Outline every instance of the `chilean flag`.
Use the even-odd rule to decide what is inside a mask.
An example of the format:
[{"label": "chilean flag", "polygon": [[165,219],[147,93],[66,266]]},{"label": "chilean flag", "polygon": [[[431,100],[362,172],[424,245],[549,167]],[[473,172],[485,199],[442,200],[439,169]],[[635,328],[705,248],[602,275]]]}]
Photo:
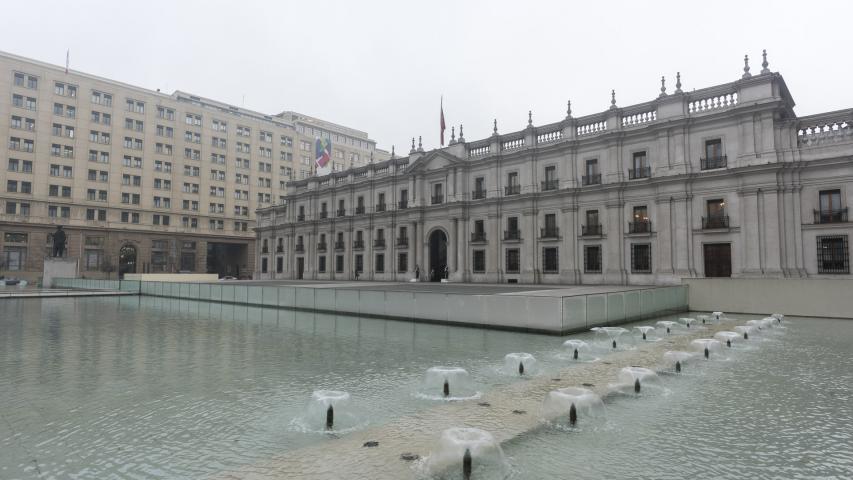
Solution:
[{"label": "chilean flag", "polygon": [[441,97],[440,118],[440,145],[444,147],[444,133],[446,129],[445,120],[443,110],[443,96]]},{"label": "chilean flag", "polygon": [[322,168],[326,166],[329,162],[331,157],[331,143],[330,139],[326,138],[317,138],[315,144],[315,163],[317,167]]}]

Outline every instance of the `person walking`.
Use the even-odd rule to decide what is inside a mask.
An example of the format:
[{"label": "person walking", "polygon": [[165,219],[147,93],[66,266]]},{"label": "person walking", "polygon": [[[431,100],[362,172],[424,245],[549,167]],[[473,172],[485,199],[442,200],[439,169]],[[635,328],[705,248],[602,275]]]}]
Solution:
[{"label": "person walking", "polygon": [[415,278],[418,282],[419,281],[420,273],[420,269],[419,265],[416,264],[415,271]]}]

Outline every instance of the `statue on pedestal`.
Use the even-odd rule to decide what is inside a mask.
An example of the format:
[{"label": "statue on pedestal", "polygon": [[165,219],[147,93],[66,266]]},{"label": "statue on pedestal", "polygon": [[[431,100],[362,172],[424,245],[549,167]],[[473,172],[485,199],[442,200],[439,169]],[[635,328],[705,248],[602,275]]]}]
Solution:
[{"label": "statue on pedestal", "polygon": [[65,250],[66,239],[66,235],[63,229],[62,225],[58,225],[56,230],[53,235],[53,242],[52,257],[63,257]]}]

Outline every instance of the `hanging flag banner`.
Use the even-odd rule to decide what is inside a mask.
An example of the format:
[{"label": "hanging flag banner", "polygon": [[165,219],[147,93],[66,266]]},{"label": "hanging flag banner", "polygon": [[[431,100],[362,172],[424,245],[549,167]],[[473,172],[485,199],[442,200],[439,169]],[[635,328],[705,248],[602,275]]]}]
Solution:
[{"label": "hanging flag banner", "polygon": [[318,168],[324,168],[329,162],[331,158],[332,148],[330,139],[326,138],[317,138],[315,144],[315,163]]}]

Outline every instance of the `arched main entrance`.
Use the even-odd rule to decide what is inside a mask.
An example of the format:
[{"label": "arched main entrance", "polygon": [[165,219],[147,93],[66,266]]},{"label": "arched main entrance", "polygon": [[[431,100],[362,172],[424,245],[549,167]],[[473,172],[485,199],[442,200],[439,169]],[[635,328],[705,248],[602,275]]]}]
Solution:
[{"label": "arched main entrance", "polygon": [[131,245],[125,245],[120,248],[119,257],[119,278],[123,278],[125,273],[136,273],[137,255],[137,251],[135,247]]},{"label": "arched main entrance", "polygon": [[430,276],[429,280],[436,282],[445,277],[445,270],[447,266],[447,246],[448,242],[447,235],[441,230],[435,230],[429,237],[429,242]]}]

